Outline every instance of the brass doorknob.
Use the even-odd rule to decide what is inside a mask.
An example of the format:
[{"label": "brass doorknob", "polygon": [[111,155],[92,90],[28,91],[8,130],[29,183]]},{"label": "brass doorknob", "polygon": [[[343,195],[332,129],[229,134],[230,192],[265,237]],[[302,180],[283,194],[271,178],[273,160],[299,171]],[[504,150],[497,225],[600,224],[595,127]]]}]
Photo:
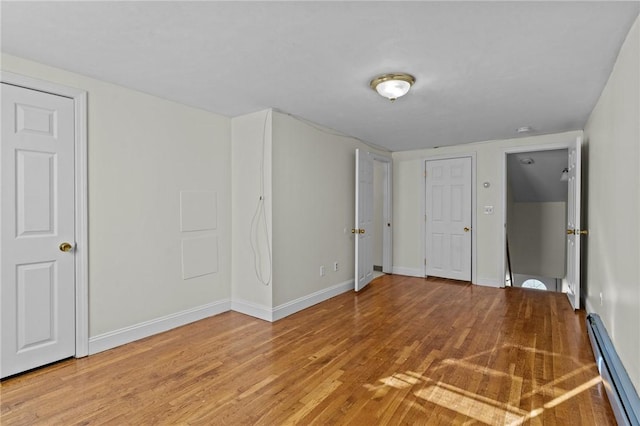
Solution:
[{"label": "brass doorknob", "polygon": [[567,235],[574,235],[575,233],[576,232],[572,229],[567,229]]},{"label": "brass doorknob", "polygon": [[588,230],[581,230],[575,229],[577,230],[571,229],[567,229],[567,235],[588,235]]},{"label": "brass doorknob", "polygon": [[470,228],[469,227],[465,227],[463,228],[464,232],[469,232],[470,230]]},{"label": "brass doorknob", "polygon": [[68,242],[64,242],[60,244],[59,249],[64,252],[68,252],[72,250],[73,246],[69,243]]},{"label": "brass doorknob", "polygon": [[359,233],[362,234],[366,233],[365,232],[365,229],[359,229]]}]

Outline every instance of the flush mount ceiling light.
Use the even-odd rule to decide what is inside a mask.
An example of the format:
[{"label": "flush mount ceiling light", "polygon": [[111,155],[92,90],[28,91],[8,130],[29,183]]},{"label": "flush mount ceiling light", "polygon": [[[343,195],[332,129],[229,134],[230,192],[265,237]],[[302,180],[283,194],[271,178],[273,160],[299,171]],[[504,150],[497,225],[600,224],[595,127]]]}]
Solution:
[{"label": "flush mount ceiling light", "polygon": [[382,75],[375,78],[370,82],[370,87],[382,96],[394,102],[398,98],[406,94],[415,82],[415,78],[411,75],[404,73],[392,73]]}]

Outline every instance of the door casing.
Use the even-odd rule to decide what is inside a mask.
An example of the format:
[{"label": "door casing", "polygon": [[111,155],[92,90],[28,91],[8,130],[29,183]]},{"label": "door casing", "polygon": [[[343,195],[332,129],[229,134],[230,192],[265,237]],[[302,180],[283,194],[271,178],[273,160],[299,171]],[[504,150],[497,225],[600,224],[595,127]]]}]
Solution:
[{"label": "door casing", "polygon": [[5,71],[0,71],[0,82],[29,89],[53,94],[72,99],[74,103],[74,188],[75,203],[74,207],[75,221],[75,235],[76,247],[74,251],[75,261],[75,305],[76,309],[75,330],[75,358],[88,356],[89,348],[88,277],[88,206],[87,139],[87,91]]}]

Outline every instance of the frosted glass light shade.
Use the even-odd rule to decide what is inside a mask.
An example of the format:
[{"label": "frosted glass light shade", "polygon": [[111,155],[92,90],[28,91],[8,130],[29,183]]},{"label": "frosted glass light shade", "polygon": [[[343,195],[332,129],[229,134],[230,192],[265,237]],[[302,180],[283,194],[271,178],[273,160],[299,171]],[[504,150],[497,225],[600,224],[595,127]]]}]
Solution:
[{"label": "frosted glass light shade", "polygon": [[396,99],[400,97],[405,95],[409,90],[411,86],[408,82],[400,80],[391,80],[380,83],[376,86],[376,90],[380,95],[389,99]]},{"label": "frosted glass light shade", "polygon": [[370,87],[382,96],[387,98],[393,101],[398,98],[407,94],[409,90],[415,81],[414,77],[408,74],[386,74],[373,79],[370,83]]}]

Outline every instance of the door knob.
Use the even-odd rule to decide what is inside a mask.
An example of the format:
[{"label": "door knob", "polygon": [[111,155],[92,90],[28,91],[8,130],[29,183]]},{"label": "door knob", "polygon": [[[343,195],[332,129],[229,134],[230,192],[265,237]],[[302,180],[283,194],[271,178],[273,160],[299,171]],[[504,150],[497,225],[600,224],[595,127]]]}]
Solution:
[{"label": "door knob", "polygon": [[362,234],[366,233],[365,232],[365,229],[359,229],[359,233]]},{"label": "door knob", "polygon": [[574,235],[575,233],[576,232],[572,229],[567,229],[567,232],[566,230],[567,235]]},{"label": "door knob", "polygon": [[66,242],[62,242],[59,247],[60,251],[67,252],[71,251],[73,247],[70,243]]},{"label": "door knob", "polygon": [[464,232],[469,232],[470,230],[470,228],[469,227],[465,227],[463,228]]},{"label": "door knob", "polygon": [[567,229],[567,235],[588,235],[588,230],[581,230],[575,229],[577,230],[571,229]]}]

